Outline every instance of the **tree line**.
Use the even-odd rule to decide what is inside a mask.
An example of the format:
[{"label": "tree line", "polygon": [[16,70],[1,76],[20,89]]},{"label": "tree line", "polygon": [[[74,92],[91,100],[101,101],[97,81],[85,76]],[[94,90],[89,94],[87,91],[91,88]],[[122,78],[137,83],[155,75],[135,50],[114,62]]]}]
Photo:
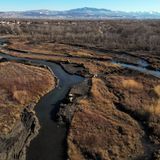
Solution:
[{"label": "tree line", "polygon": [[28,24],[26,20],[19,20],[21,24],[0,24],[0,35],[4,35],[8,34],[13,35],[17,35],[27,39],[34,43],[37,43],[45,41],[82,45],[92,47],[100,47],[106,49],[120,49],[135,50],[158,51],[160,50],[160,20],[144,20],[146,21],[138,20],[122,20],[88,21],[87,20],[83,21],[75,21],[53,20],[27,20],[32,22]]}]

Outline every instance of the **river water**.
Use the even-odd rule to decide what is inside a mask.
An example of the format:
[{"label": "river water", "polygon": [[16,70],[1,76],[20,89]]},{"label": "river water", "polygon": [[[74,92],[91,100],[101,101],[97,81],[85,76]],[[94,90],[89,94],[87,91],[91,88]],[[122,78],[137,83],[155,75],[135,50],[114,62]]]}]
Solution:
[{"label": "river water", "polygon": [[28,149],[27,150],[27,160],[62,160],[66,159],[66,150],[67,152],[66,143],[67,128],[64,124],[59,126],[53,119],[55,119],[56,113],[60,103],[66,96],[70,89],[75,85],[83,81],[84,79],[85,78],[75,75],[71,75],[67,73],[62,69],[60,65],[54,63],[41,60],[32,60],[25,58],[20,58],[14,57],[0,53],[0,56],[9,59],[7,60],[25,61],[29,61],[33,64],[40,64],[48,66],[54,73],[57,78],[58,78],[59,82],[56,88],[54,89],[43,97],[42,97],[38,103],[35,107],[36,115],[38,118],[41,128],[37,137],[31,141],[31,143]]}]

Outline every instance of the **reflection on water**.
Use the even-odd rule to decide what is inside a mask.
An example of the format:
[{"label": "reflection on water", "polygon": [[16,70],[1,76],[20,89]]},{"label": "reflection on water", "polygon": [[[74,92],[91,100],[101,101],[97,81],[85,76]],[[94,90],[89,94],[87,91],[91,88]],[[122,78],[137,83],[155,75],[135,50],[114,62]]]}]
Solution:
[{"label": "reflection on water", "polygon": [[149,66],[148,62],[144,60],[140,59],[137,61],[137,64],[143,67],[145,67]]},{"label": "reflection on water", "polygon": [[160,78],[160,71],[156,71],[147,69],[148,68],[133,65],[129,64],[121,63],[112,61],[114,62],[111,63],[117,64],[123,67],[138,71],[146,74],[154,76],[158,78]]}]

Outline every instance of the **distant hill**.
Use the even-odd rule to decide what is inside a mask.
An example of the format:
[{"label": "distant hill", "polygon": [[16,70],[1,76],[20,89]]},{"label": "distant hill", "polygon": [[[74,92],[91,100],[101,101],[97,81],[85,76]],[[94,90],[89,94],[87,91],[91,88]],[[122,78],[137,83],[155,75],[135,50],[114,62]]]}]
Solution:
[{"label": "distant hill", "polygon": [[24,11],[18,12],[14,11],[8,12],[0,12],[0,17],[3,18],[27,18],[54,19],[160,19],[160,13],[158,12],[132,12],[114,11],[106,9],[102,9],[92,8],[84,7],[86,8],[80,8],[63,11],[59,11],[43,10],[38,10]]}]

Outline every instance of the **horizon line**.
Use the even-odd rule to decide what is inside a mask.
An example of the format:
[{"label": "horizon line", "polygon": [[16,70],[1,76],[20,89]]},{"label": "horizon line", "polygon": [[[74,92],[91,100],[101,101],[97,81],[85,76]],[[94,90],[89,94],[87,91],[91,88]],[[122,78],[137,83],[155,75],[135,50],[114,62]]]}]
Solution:
[{"label": "horizon line", "polygon": [[55,10],[57,9],[52,9],[42,8],[44,9],[41,8],[37,9],[33,9],[19,10],[4,10],[0,11],[1,12],[19,12],[34,11],[42,10],[55,11],[67,11],[77,9],[84,9],[85,8],[92,9],[107,10],[118,12],[128,12],[126,13],[132,12],[136,12],[134,13],[139,12],[155,12],[160,13],[160,11],[148,10],[149,11],[145,10],[141,11],[140,10],[134,11],[128,11],[120,10],[116,10],[112,9],[114,10],[107,8],[100,8],[96,7],[98,8],[94,7],[81,7],[77,8],[73,8],[61,10],[62,9],[57,10],[59,9]]}]

